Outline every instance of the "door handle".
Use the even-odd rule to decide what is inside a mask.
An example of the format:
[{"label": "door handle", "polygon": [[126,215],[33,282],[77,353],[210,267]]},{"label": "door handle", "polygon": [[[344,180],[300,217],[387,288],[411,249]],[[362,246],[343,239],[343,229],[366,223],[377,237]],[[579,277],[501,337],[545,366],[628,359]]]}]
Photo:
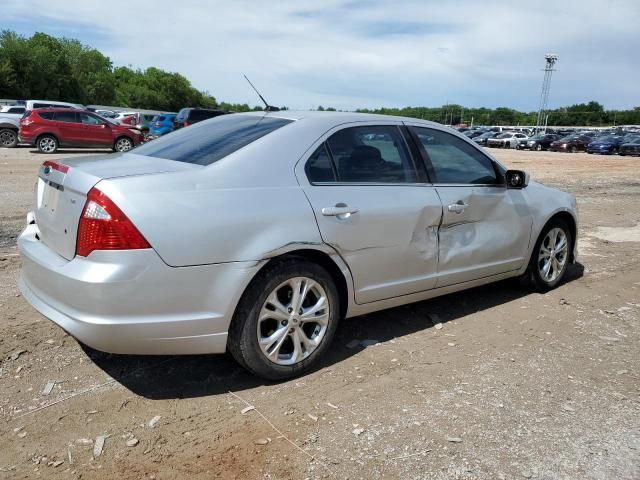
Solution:
[{"label": "door handle", "polygon": [[457,203],[449,205],[448,207],[448,211],[454,213],[459,214],[463,213],[466,208],[470,206],[462,201],[458,201]]},{"label": "door handle", "polygon": [[340,219],[345,219],[358,212],[358,208],[350,207],[343,203],[339,203],[332,207],[325,207],[321,209],[322,215],[327,216],[334,216]]}]

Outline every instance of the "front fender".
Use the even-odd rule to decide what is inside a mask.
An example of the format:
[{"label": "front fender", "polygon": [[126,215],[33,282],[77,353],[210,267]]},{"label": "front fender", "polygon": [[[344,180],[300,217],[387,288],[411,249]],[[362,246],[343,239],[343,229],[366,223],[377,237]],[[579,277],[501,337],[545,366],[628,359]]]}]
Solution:
[{"label": "front fender", "polygon": [[[576,249],[578,233],[578,211],[576,198],[572,195],[566,192],[553,188],[547,186],[532,180],[527,187],[522,190],[526,198],[532,213],[533,219],[531,242],[530,241],[528,256],[530,257],[536,242],[544,226],[555,216],[559,214],[566,214],[570,215],[576,226],[573,245],[573,251],[571,257],[575,262],[577,256]],[[526,270],[526,264],[523,270]]]}]

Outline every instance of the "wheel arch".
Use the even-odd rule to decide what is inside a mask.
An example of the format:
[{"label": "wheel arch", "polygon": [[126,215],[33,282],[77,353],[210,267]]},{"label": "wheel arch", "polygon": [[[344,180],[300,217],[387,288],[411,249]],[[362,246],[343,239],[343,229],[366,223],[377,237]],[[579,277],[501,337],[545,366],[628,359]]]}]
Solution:
[{"label": "wheel arch", "polygon": [[135,142],[133,138],[130,136],[124,133],[120,133],[122,134],[118,134],[114,139],[112,147],[115,148],[116,143],[121,139],[124,138],[130,141],[131,141],[132,145],[135,146]]},{"label": "wheel arch", "polygon": [[566,210],[562,210],[557,212],[556,212],[547,219],[538,233],[538,237],[540,234],[549,223],[555,220],[561,220],[569,226],[571,235],[570,257],[569,259],[571,263],[575,263],[576,259],[577,230],[577,223],[576,219],[573,214]]},{"label": "wheel arch", "polygon": [[59,144],[60,144],[60,140],[56,134],[49,132],[41,132],[36,138],[36,145],[42,137],[47,136],[53,137],[58,143]]},{"label": "wheel arch", "polygon": [[348,312],[350,304],[350,300],[353,296],[351,275],[347,266],[337,254],[320,249],[304,247],[306,248],[293,248],[277,255],[264,260],[263,264],[250,281],[246,285],[236,307],[237,310],[245,294],[260,277],[268,267],[274,263],[294,258],[302,259],[317,264],[327,271],[335,283],[339,298],[340,310],[340,317],[345,318]]}]

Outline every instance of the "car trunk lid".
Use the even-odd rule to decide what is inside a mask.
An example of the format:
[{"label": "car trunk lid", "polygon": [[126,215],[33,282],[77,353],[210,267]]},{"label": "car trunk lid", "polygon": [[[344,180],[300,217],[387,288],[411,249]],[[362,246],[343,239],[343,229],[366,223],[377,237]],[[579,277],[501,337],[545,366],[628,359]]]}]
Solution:
[{"label": "car trunk lid", "polygon": [[181,171],[201,167],[196,165],[157,158],[146,157],[129,153],[107,156],[102,155],[57,161],[45,161],[39,169],[35,195],[35,219],[38,226],[40,240],[65,259],[70,260],[75,256],[78,225],[89,190],[104,179],[140,175],[158,174]]}]

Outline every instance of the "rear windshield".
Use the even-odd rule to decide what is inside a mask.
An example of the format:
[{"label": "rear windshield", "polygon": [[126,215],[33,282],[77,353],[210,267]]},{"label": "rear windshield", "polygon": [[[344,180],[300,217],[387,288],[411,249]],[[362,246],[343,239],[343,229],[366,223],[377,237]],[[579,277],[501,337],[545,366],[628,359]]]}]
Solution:
[{"label": "rear windshield", "polygon": [[169,136],[165,136],[139,147],[135,150],[136,154],[201,165],[209,165],[217,161],[275,130],[292,122],[292,120],[263,116],[230,114],[222,116],[181,129]]},{"label": "rear windshield", "polygon": [[164,116],[157,116],[154,121],[159,122],[164,122],[166,119],[166,117]]},{"label": "rear windshield", "polygon": [[211,111],[205,110],[199,110],[193,109],[188,116],[189,120],[193,122],[211,118],[218,116],[222,114],[222,112]]}]

